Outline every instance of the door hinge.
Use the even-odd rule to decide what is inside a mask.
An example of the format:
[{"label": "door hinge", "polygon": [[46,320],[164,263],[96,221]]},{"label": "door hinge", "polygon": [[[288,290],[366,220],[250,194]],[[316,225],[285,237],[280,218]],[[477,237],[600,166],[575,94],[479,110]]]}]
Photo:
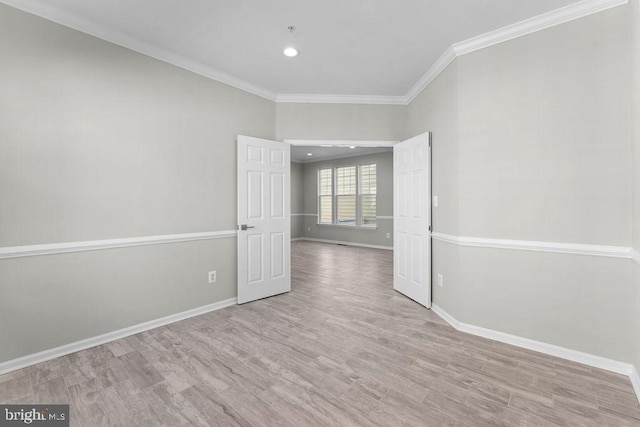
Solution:
[{"label": "door hinge", "polygon": [[429,225],[428,230],[430,232],[432,232],[432,227],[433,226]]}]

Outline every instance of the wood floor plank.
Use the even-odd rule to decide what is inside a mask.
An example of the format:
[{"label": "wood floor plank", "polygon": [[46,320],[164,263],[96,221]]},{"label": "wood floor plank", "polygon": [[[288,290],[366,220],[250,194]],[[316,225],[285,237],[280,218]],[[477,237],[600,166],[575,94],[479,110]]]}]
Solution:
[{"label": "wood floor plank", "polygon": [[0,403],[5,403],[17,401],[23,398],[32,397],[33,391],[29,375],[23,372],[19,375],[13,375],[7,380],[0,381]]},{"label": "wood floor plank", "polygon": [[393,290],[393,259],[390,251],[307,242],[293,242],[292,247],[292,289],[290,293],[212,312],[0,376],[0,403],[70,403],[72,426],[279,426],[491,426],[640,426],[640,406],[627,377],[457,331],[438,316]]}]

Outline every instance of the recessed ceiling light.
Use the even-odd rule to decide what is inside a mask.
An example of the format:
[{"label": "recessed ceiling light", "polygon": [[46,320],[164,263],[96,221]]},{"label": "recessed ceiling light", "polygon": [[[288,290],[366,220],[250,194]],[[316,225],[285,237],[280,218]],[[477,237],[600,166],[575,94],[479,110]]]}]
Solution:
[{"label": "recessed ceiling light", "polygon": [[350,149],[354,149],[357,147],[355,146],[349,146]]},{"label": "recessed ceiling light", "polygon": [[293,47],[286,47],[283,52],[285,56],[290,57],[294,57],[298,55],[298,50]]},{"label": "recessed ceiling light", "polygon": [[307,156],[311,156],[314,154],[311,153],[307,153]]}]

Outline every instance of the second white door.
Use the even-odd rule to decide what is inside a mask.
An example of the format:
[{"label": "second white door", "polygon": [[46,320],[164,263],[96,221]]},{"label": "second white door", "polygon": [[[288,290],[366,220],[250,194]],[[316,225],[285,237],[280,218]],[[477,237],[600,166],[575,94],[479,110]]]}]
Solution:
[{"label": "second white door", "polygon": [[431,234],[429,229],[431,220],[430,161],[429,133],[426,133],[394,145],[394,289],[426,307],[431,307]]}]

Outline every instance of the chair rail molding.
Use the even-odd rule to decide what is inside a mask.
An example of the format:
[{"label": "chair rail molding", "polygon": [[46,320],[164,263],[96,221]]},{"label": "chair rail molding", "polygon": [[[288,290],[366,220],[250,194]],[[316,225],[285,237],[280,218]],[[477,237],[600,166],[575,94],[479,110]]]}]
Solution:
[{"label": "chair rail molding", "polygon": [[64,253],[88,251],[119,248],[184,242],[234,237],[237,235],[236,229],[220,231],[165,235],[149,236],[103,240],[73,242],[6,247],[0,247],[0,260],[5,259],[12,258],[58,254]]},{"label": "chair rail molding", "polygon": [[432,239],[462,246],[493,248],[502,249],[521,250],[545,252],[569,254],[598,256],[631,259],[634,251],[629,247],[585,244],[521,240],[498,239],[490,238],[456,236],[438,232],[432,232]]}]

